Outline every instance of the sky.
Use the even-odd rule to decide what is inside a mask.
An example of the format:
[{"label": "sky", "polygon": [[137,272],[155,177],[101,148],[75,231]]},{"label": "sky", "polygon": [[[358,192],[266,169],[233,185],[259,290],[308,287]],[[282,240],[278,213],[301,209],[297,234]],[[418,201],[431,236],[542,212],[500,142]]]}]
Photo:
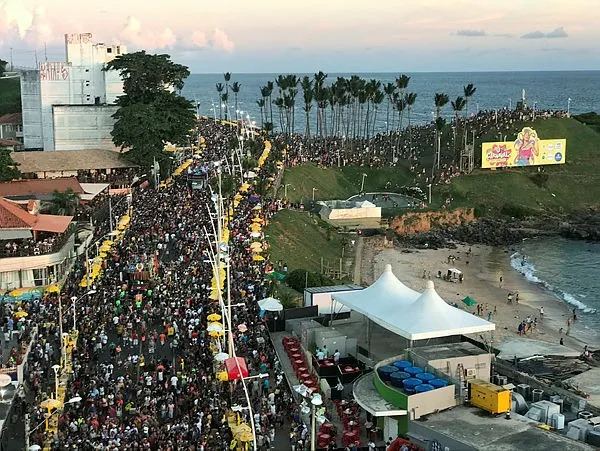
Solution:
[{"label": "sky", "polygon": [[14,66],[35,67],[35,60],[64,61],[64,34],[90,32],[95,42],[126,45],[129,52],[142,49],[155,53],[169,53],[174,61],[188,66],[192,73],[218,73],[229,71],[236,73],[331,72],[408,72],[558,70],[600,70],[600,10],[596,0],[382,0],[373,1],[357,0],[173,0],[166,2],[155,0],[105,0],[87,3],[79,0],[0,0],[0,58],[9,61],[11,52]]}]

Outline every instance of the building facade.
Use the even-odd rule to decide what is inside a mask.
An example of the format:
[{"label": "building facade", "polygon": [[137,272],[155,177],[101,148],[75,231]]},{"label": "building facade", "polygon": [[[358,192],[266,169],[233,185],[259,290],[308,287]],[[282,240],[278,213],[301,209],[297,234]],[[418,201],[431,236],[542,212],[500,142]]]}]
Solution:
[{"label": "building facade", "polygon": [[66,62],[41,62],[37,70],[23,71],[21,79],[24,149],[60,150],[115,149],[110,133],[114,123],[112,116],[117,110],[115,101],[123,92],[123,84],[119,74],[114,71],[105,71],[106,64],[118,56],[126,53],[126,47],[119,45],[106,45],[102,43],[93,43],[91,33],[65,35]]}]

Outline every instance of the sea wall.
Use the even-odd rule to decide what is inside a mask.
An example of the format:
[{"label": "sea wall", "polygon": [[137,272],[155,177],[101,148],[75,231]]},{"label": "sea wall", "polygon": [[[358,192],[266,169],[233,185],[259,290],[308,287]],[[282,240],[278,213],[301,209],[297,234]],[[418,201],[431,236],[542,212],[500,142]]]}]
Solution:
[{"label": "sea wall", "polygon": [[391,223],[391,227],[394,232],[401,236],[405,236],[420,233],[427,232],[434,228],[458,227],[475,221],[475,213],[473,208],[464,208],[451,211],[435,212],[408,212],[394,218]]}]

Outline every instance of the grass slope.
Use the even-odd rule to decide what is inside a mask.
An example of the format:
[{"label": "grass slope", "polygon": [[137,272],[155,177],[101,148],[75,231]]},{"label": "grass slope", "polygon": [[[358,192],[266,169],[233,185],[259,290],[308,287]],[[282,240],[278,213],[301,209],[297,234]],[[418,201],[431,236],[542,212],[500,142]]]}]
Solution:
[{"label": "grass slope", "polygon": [[[282,184],[291,184],[287,191],[288,199],[293,202],[307,201],[312,199],[312,189],[316,187],[315,200],[346,199],[360,192],[363,173],[367,174],[364,185],[365,192],[393,190],[397,187],[405,185],[411,178],[408,170],[404,168],[373,168],[359,167],[325,168],[319,167],[315,164],[305,164],[286,169]],[[392,185],[385,189],[388,182]],[[280,191],[279,195],[284,196]]]},{"label": "grass slope", "polygon": [[271,262],[281,261],[288,265],[288,270],[301,269],[306,269],[313,272],[321,272],[321,257],[332,265],[334,261],[339,261],[342,249],[342,236],[333,231],[328,232],[327,225],[315,217],[304,212],[289,210],[281,210],[272,218],[265,231],[270,248]]},{"label": "grass slope", "polygon": [[20,88],[20,78],[4,78],[0,80],[0,114],[3,114],[21,111]]},{"label": "grass slope", "polygon": [[451,195],[454,199],[453,205],[465,205],[478,207],[483,211],[490,213],[500,211],[509,212],[513,211],[548,212],[567,212],[600,205],[600,134],[592,128],[572,119],[550,119],[537,121],[535,127],[541,139],[560,138],[567,138],[566,164],[560,165],[544,166],[544,172],[547,176],[547,181],[541,186],[533,182],[538,171],[537,167],[523,168],[511,168],[494,171],[479,168],[469,175],[456,178],[449,187],[445,187],[437,194],[440,198]]}]

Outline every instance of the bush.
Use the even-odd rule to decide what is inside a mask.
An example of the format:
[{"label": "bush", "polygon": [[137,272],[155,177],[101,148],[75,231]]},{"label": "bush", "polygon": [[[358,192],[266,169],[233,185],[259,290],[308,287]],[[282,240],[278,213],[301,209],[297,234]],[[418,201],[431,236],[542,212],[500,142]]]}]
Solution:
[{"label": "bush", "polygon": [[285,280],[286,284],[291,288],[303,294],[305,287],[311,287],[330,286],[335,284],[334,281],[320,274],[311,272],[304,269],[296,269],[288,274]]},{"label": "bush", "polygon": [[519,205],[505,204],[501,209],[501,214],[512,217],[517,218],[524,218],[529,217],[534,215],[534,212],[526,207]]}]

